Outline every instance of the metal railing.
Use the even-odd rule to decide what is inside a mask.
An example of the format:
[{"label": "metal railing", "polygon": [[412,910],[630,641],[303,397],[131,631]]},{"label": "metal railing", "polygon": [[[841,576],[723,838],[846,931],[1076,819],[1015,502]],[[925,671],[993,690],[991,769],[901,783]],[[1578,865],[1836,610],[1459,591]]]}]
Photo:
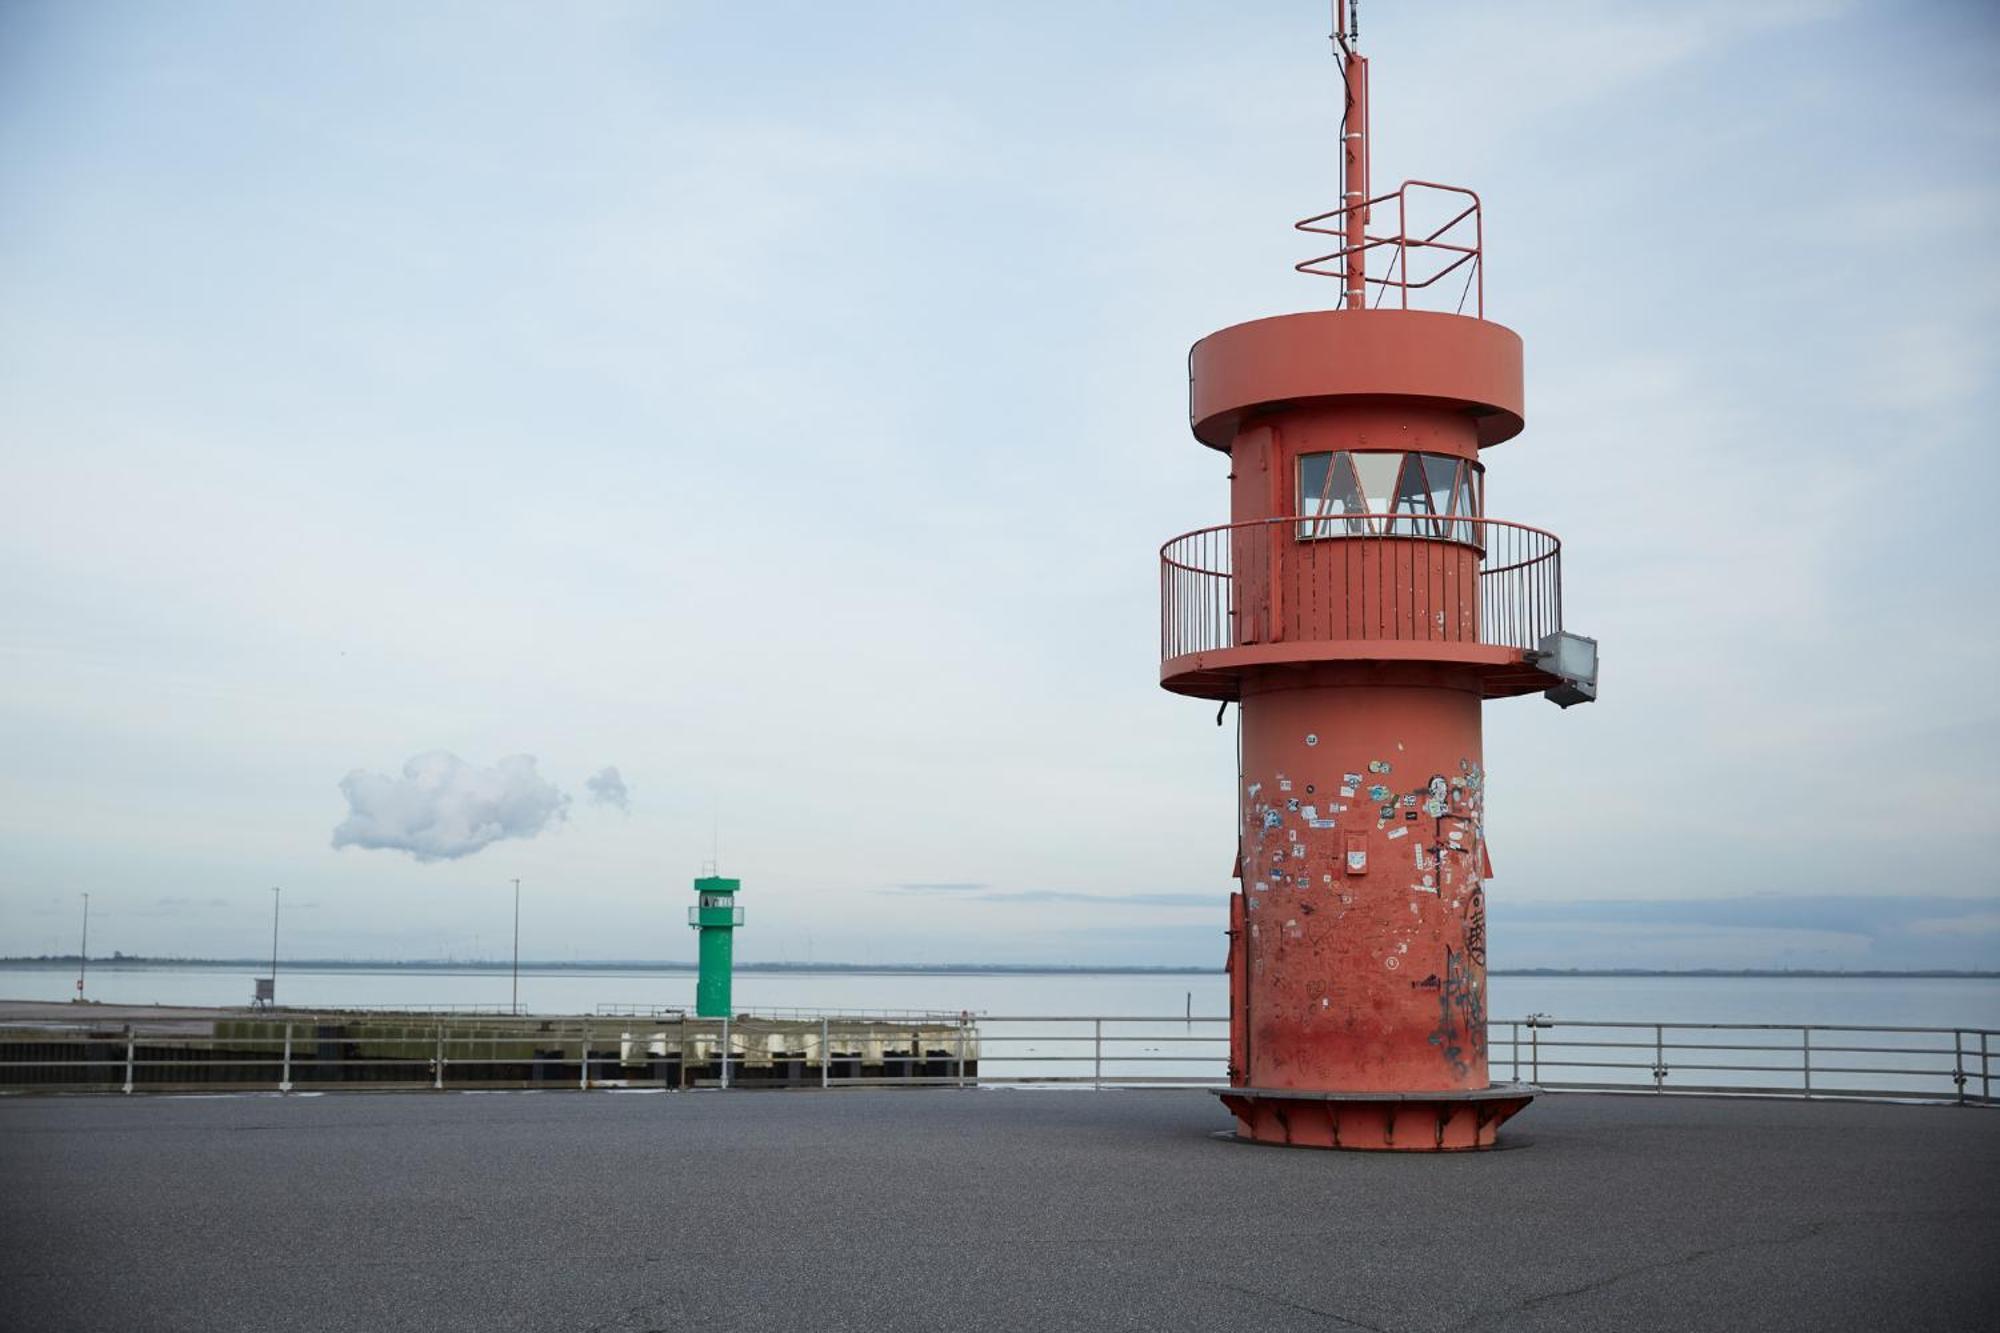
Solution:
[{"label": "metal railing", "polygon": [[1161,547],[1162,659],[1262,644],[1336,640],[1466,643],[1535,650],[1545,636],[1561,630],[1561,541],[1542,529],[1500,520],[1421,514],[1309,514],[1220,525],[1182,534]]},{"label": "metal railing", "polygon": [[[536,1019],[532,1029],[441,1017],[374,1023],[360,1033],[338,1015],[281,1014],[274,1018],[222,1019],[211,1037],[126,1032],[0,1032],[0,1086],[12,1091],[250,1091],[545,1088],[612,1089],[910,1086],[1222,1087],[1227,1083],[1228,1019],[1204,1016],[982,1016],[889,1030],[885,1023],[826,1015],[814,1020],[665,1018],[652,1023],[585,1017]],[[1487,1055],[1491,1078],[1557,1091],[1923,1101],[1994,1105],[1995,1056],[2000,1056],[2000,1029],[1560,1020],[1533,1015],[1489,1023]]]},{"label": "metal railing", "polygon": [[[1486,318],[1486,261],[1481,251],[1487,239],[1480,213],[1480,197],[1471,190],[1427,180],[1406,180],[1391,191],[1300,220],[1291,225],[1301,232],[1340,238],[1340,248],[1291,265],[1300,272],[1321,278],[1345,278],[1349,254],[1358,254],[1371,271],[1365,283],[1375,288],[1378,307],[1393,289],[1400,309],[1410,309],[1410,292],[1425,292],[1461,268],[1467,272],[1463,282],[1450,282],[1440,289],[1440,304],[1459,288],[1452,314],[1463,314],[1469,299],[1477,318]],[[1358,245],[1348,241],[1348,214],[1360,209],[1364,222],[1373,222],[1375,208],[1394,209],[1395,231],[1367,234]],[[1426,233],[1410,235],[1411,190],[1418,196],[1417,213],[1440,196],[1449,196],[1443,210],[1457,209]],[[1412,257],[1423,273],[1412,268]]]},{"label": "metal railing", "polygon": [[[737,1016],[776,1020],[873,1019],[959,1023],[977,1018],[974,1012],[900,1008],[837,1009],[806,1007],[737,1007],[734,1012]],[[686,1006],[633,1003],[598,1003],[593,1012],[599,1017],[625,1016],[677,1019],[689,1017]]]},{"label": "metal railing", "polygon": [[[1295,264],[1296,272],[1345,279],[1347,257],[1359,252],[1373,272],[1365,278],[1366,285],[1377,288],[1376,306],[1394,289],[1400,309],[1411,309],[1411,292],[1424,293],[1463,268],[1464,282],[1447,284],[1440,291],[1440,302],[1450,299],[1452,287],[1459,288],[1451,313],[1463,313],[1470,299],[1476,316],[1483,318],[1483,224],[1479,196],[1469,189],[1420,180],[1407,180],[1395,190],[1295,222],[1298,231],[1341,238],[1341,247]],[[1386,213],[1393,207],[1394,231],[1366,235],[1359,245],[1347,242],[1347,220],[1352,211],[1361,210],[1364,221],[1371,221],[1378,206]],[[1412,192],[1417,192],[1419,213],[1438,196],[1448,196],[1443,209],[1457,209],[1427,232],[1411,234]],[[1412,270],[1413,252],[1422,274]]]}]

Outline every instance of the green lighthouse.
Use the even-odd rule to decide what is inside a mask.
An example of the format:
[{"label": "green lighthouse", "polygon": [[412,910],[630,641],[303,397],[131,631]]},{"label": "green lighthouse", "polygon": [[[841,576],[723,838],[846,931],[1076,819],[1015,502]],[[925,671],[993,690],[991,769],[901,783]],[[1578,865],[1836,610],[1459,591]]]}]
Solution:
[{"label": "green lighthouse", "polygon": [[699,903],[689,909],[689,924],[699,932],[699,966],[696,997],[696,1012],[698,1017],[726,1017],[731,1015],[733,930],[743,924],[743,909],[733,901],[740,888],[740,880],[710,875],[697,878],[694,883]]}]

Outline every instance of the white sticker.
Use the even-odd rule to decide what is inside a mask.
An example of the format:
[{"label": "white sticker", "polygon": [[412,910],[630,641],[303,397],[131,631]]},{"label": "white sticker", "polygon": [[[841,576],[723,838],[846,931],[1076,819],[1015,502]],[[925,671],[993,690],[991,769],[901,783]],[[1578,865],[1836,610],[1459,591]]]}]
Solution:
[{"label": "white sticker", "polygon": [[1316,734],[1308,733],[1305,738],[1305,742],[1308,747],[1315,747],[1318,743],[1318,738]]},{"label": "white sticker", "polygon": [[1342,785],[1339,790],[1339,795],[1344,798],[1352,799],[1356,796],[1357,792],[1355,787],[1350,785]]},{"label": "white sticker", "polygon": [[1299,807],[1299,812],[1308,823],[1316,823],[1319,817],[1316,805],[1307,804]]},{"label": "white sticker", "polygon": [[1387,836],[1392,839],[1401,838],[1407,836],[1409,829],[1405,826],[1398,826],[1389,832]]}]

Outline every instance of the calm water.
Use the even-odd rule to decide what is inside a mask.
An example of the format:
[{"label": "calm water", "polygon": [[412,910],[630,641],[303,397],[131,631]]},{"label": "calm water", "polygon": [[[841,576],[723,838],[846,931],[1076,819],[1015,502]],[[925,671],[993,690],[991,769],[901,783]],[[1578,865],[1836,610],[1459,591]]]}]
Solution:
[{"label": "calm water", "polygon": [[[1488,1011],[1498,1021],[1541,1012],[1563,1021],[1750,1022],[2000,1028],[2000,979],[1498,977],[1491,978]],[[1227,1009],[1222,975],[899,973],[741,973],[735,983],[735,1002],[742,1009],[802,1008],[852,1012],[911,1010],[989,1015],[1176,1016],[1221,1016]],[[290,970],[280,966],[279,999],[290,1007],[508,1005],[512,986],[507,969]],[[601,1005],[692,1006],[694,979],[688,971],[607,970],[522,973],[519,996],[524,1009],[556,1013],[591,1013]],[[253,967],[122,967],[106,963],[89,968],[88,997],[105,1002],[228,1005],[247,1001]],[[0,998],[65,1000],[74,995],[74,965],[60,968],[0,967]]]}]

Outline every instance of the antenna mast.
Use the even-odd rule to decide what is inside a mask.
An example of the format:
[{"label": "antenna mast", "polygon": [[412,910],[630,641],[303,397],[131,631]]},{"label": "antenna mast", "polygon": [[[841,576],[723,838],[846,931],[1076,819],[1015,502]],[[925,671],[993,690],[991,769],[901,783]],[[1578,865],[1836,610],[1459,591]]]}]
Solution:
[{"label": "antenna mast", "polygon": [[1344,306],[1349,309],[1366,309],[1366,228],[1369,211],[1362,205],[1369,197],[1369,137],[1366,59],[1358,54],[1358,0],[1333,0],[1335,31],[1333,35],[1344,83],[1344,104],[1342,120],[1342,206],[1346,211],[1344,218]]}]

